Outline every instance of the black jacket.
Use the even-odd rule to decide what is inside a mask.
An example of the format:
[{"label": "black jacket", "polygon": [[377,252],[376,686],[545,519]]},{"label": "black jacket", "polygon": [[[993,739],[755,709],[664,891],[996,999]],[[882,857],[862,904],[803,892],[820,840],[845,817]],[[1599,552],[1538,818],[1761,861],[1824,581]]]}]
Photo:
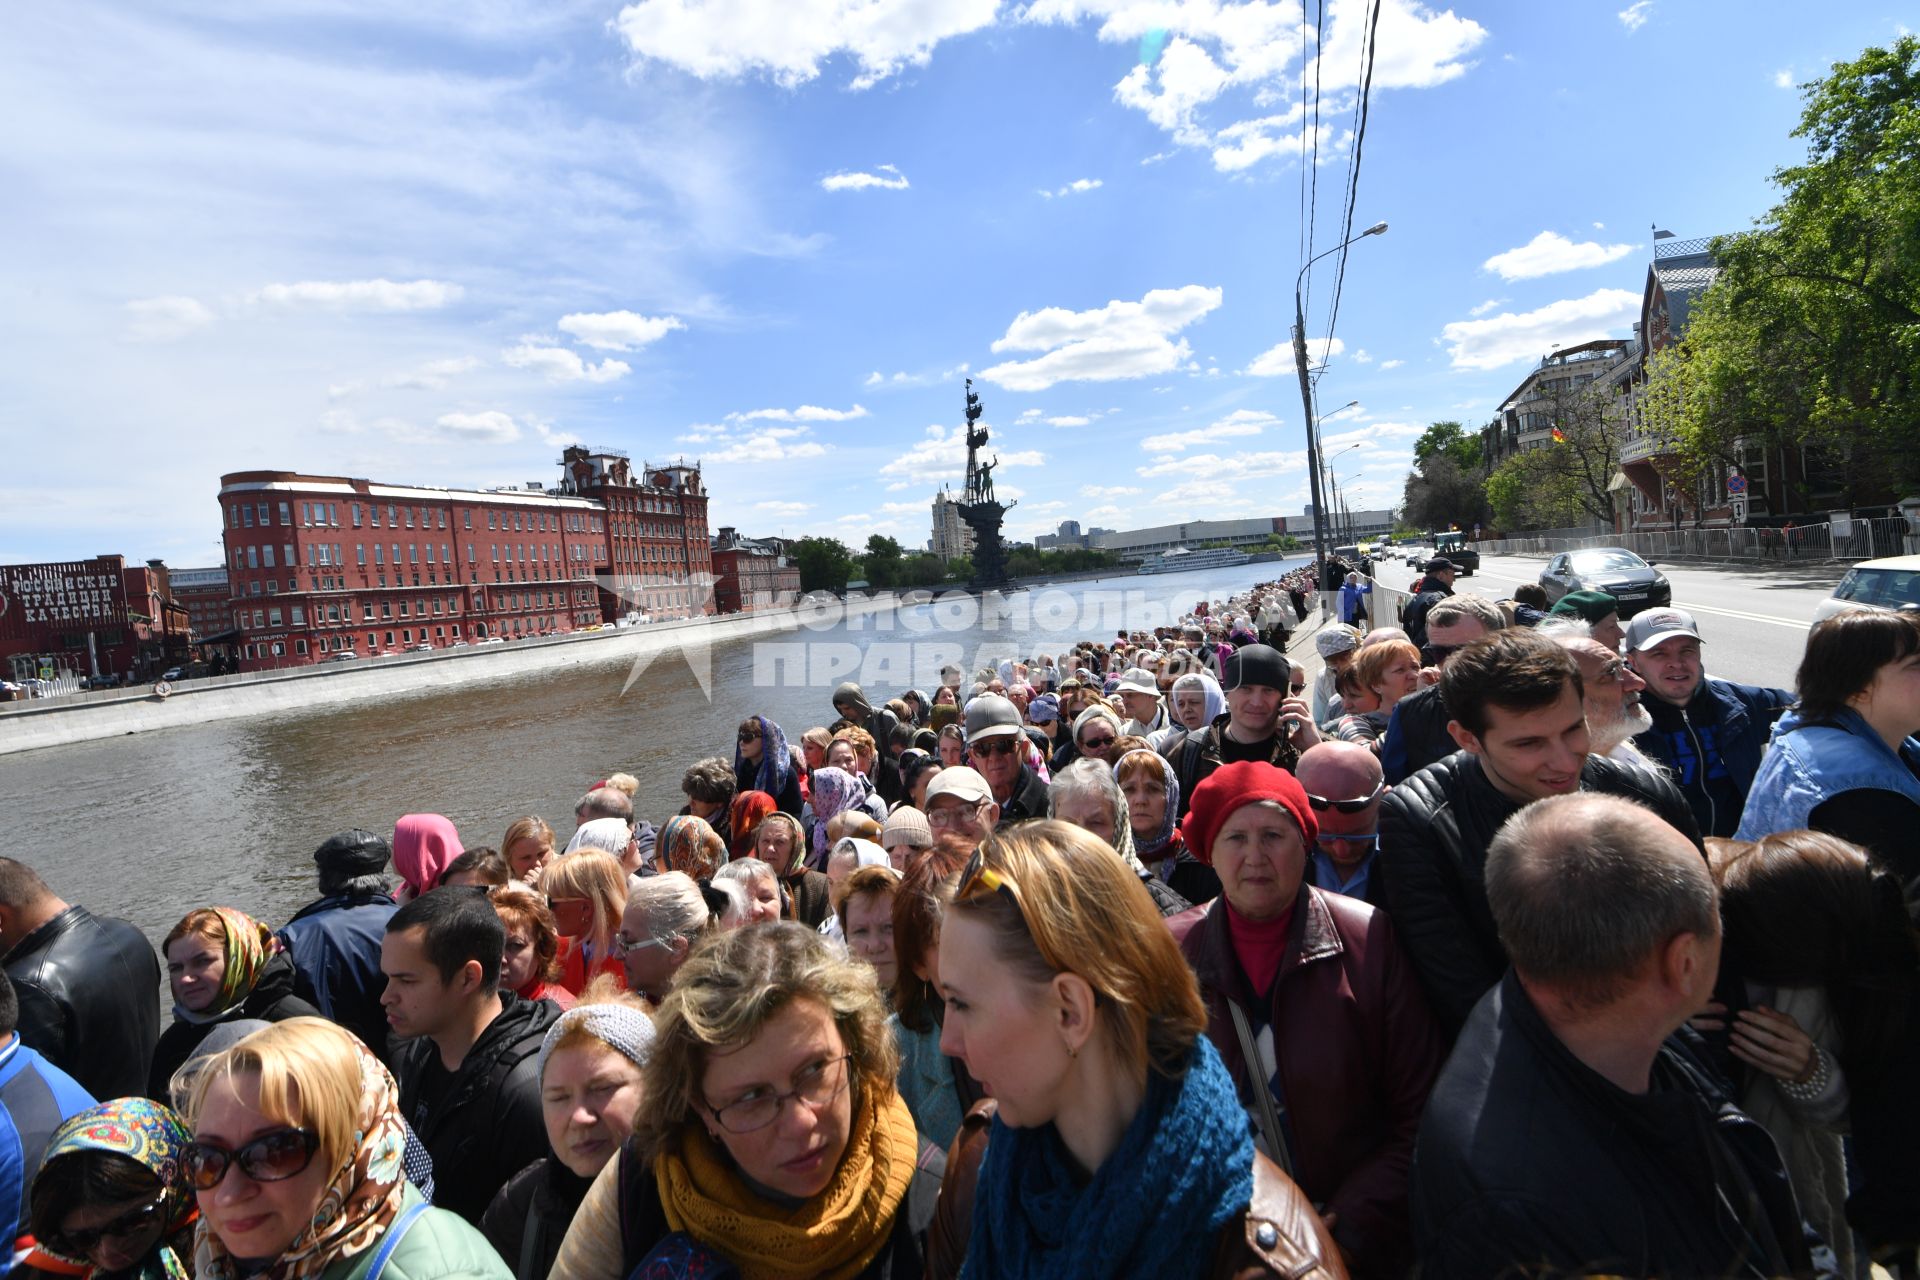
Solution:
[{"label": "black jacket", "polygon": [[327,896],[303,908],[279,933],[294,966],[294,994],[355,1034],[383,1061],[387,1056],[389,1025],[379,1002],[387,980],[379,967],[380,949],[387,922],[398,909],[391,894],[381,893]]},{"label": "black jacket", "polygon": [[1429,611],[1438,603],[1454,594],[1451,588],[1429,577],[1423,575],[1417,590],[1402,611],[1402,624],[1415,646],[1423,646],[1427,643],[1426,632],[1426,618]]},{"label": "black jacket", "polygon": [[1047,816],[1049,787],[1030,767],[1023,763],[1015,780],[1011,797],[1001,805],[1001,825],[1007,825]]},{"label": "black jacket", "polygon": [[22,939],[4,958],[4,968],[16,991],[19,1007],[17,1030],[23,1042],[63,1070],[97,1099],[142,1096],[159,1032],[161,969],[153,947],[136,927],[123,920],[95,916],[85,908],[72,905]]},{"label": "black jacket", "polygon": [[[1231,717],[1231,712],[1222,712],[1207,726],[1197,732],[1186,732],[1168,742],[1160,754],[1173,766],[1179,785],[1179,815],[1182,819],[1189,810],[1194,789],[1224,763],[1221,743],[1226,734]],[[1299,752],[1285,733],[1277,731],[1268,741],[1267,761],[1291,773],[1298,760]]]},{"label": "black jacket", "polygon": [[1402,699],[1394,708],[1381,745],[1381,762],[1388,785],[1397,785],[1413,774],[1459,749],[1447,728],[1452,717],[1438,685],[1432,685]]},{"label": "black jacket", "polygon": [[1812,1269],[1791,1187],[1768,1132],[1737,1109],[1684,1030],[1666,1041],[1656,1058],[1649,1093],[1629,1095],[1580,1061],[1555,1037],[1511,972],[1475,1008],[1429,1099],[1416,1144],[1411,1176],[1411,1207],[1423,1278],[1438,1280],[1516,1275],[1719,1276],[1806,1275]]},{"label": "black jacket", "polygon": [[422,1078],[430,1059],[437,1062],[440,1049],[429,1037],[418,1037],[397,1050],[395,1070],[403,1113],[433,1157],[437,1189],[434,1203],[476,1224],[500,1188],[515,1174],[548,1153],[537,1071],[537,1052],[544,1034],[561,1012],[547,1001],[528,1001],[511,992],[500,992],[503,1009],[469,1051],[436,1107],[428,1108],[422,1097]]},{"label": "black jacket", "polygon": [[[1479,998],[1498,981],[1508,964],[1487,899],[1484,875],[1488,847],[1502,824],[1522,807],[1495,788],[1482,771],[1477,758],[1463,750],[1421,770],[1387,793],[1379,815],[1380,846],[1371,876],[1383,879],[1388,911],[1446,1037],[1455,1037]],[[1689,808],[1672,783],[1644,768],[1590,755],[1582,771],[1581,791],[1621,796],[1645,805],[1699,846],[1702,841]]]},{"label": "black jacket", "polygon": [[[799,769],[789,768],[785,786],[778,795],[773,796],[777,810],[797,818],[801,816],[804,806],[799,783]],[[759,762],[742,759],[736,771],[736,796],[744,792],[757,789]]]},{"label": "black jacket", "polygon": [[295,994],[295,969],[292,959],[285,951],[272,956],[261,969],[252,991],[239,1005],[215,1020],[195,1023],[178,1017],[158,1039],[145,1096],[171,1106],[168,1088],[172,1076],[216,1026],[240,1020],[280,1021],[299,1016],[323,1017],[320,1010]]},{"label": "black jacket", "polygon": [[1739,827],[1746,798],[1770,738],[1773,724],[1795,699],[1789,690],[1745,685],[1706,677],[1684,709],[1648,693],[1641,701],[1653,719],[1653,727],[1635,737],[1634,743],[1641,751],[1666,766],[1691,807],[1704,834],[1731,838]]},{"label": "black jacket", "polygon": [[496,1195],[480,1221],[482,1233],[519,1280],[546,1280],[557,1258],[560,1245],[591,1183],[570,1171],[561,1161],[550,1155],[522,1169]]}]

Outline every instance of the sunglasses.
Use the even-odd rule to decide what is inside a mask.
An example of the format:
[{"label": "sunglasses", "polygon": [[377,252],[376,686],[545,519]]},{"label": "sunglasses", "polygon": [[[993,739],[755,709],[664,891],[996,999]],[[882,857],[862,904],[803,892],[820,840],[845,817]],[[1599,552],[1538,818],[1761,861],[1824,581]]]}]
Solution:
[{"label": "sunglasses", "polygon": [[1292,693],[1298,694],[1304,691],[1306,687],[1305,682],[1299,682],[1295,683],[1290,683],[1289,688]]},{"label": "sunglasses", "polygon": [[85,1258],[104,1237],[120,1238],[134,1234],[149,1225],[161,1210],[165,1198],[164,1194],[150,1202],[135,1208],[108,1222],[95,1227],[61,1231],[53,1235],[44,1242],[51,1252],[67,1258],[78,1259]]},{"label": "sunglasses", "polygon": [[1113,736],[1106,736],[1098,738],[1090,737],[1083,739],[1081,744],[1083,748],[1089,751],[1097,751],[1111,747],[1117,739]]},{"label": "sunglasses", "polygon": [[1384,792],[1386,785],[1383,780],[1365,797],[1354,799],[1331,800],[1308,793],[1307,800],[1312,810],[1324,812],[1330,809],[1343,814],[1356,814],[1364,811]]},{"label": "sunglasses", "polygon": [[1021,906],[1018,888],[1012,878],[986,865],[983,848],[976,848],[964,868],[955,896],[956,902],[984,892],[1006,892],[1017,906]]},{"label": "sunglasses", "polygon": [[738,733],[738,741],[742,743],[759,740],[762,735],[757,732],[749,730]]},{"label": "sunglasses", "polygon": [[1004,754],[1009,755],[1014,754],[1017,748],[1016,735],[1003,735],[981,741],[968,746],[968,750],[971,754],[987,757]]},{"label": "sunglasses", "polygon": [[261,1183],[287,1180],[298,1175],[308,1167],[319,1145],[318,1135],[308,1129],[288,1127],[271,1131],[234,1148],[206,1140],[196,1140],[187,1146],[182,1162],[183,1177],[190,1187],[199,1191],[212,1190],[221,1183],[230,1167],[237,1165],[250,1180]]},{"label": "sunglasses", "polygon": [[1434,667],[1442,666],[1448,658],[1461,649],[1463,645],[1426,644],[1421,646],[1420,651],[1423,666]]}]

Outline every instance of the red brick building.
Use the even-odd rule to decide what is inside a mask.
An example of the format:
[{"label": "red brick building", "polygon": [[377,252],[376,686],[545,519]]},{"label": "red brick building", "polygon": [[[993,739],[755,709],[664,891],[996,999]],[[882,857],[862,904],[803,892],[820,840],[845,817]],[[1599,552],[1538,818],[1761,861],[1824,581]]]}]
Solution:
[{"label": "red brick building", "polygon": [[739,536],[734,528],[722,527],[716,536],[711,549],[714,577],[714,604],[717,612],[726,614],[789,607],[798,600],[800,593],[800,570],[774,548]]},{"label": "red brick building", "polygon": [[228,570],[222,566],[172,570],[171,577],[174,599],[187,609],[188,621],[194,645],[203,644],[210,638],[233,628]]},{"label": "red brick building", "polygon": [[189,641],[186,609],[172,599],[166,567],[158,560],[129,569],[122,555],[106,555],[83,561],[0,566],[0,671],[15,679],[118,676],[142,681],[185,658]]},{"label": "red brick building", "polygon": [[[637,606],[660,618],[706,611],[705,590],[692,575],[708,573],[704,496],[697,465],[641,470],[649,484],[639,484],[619,451],[569,448],[562,487],[478,491],[387,485],[360,479],[267,470],[223,475],[220,493],[230,612],[242,670],[309,664],[343,652],[362,656],[560,633],[616,619]],[[698,537],[699,557],[670,561],[664,550]]]}]

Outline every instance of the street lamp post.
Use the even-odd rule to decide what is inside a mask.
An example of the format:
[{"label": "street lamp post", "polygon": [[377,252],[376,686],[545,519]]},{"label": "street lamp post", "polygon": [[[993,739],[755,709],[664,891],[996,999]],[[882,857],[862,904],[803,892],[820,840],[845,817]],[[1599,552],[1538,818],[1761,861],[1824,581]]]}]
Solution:
[{"label": "street lamp post", "polygon": [[1306,423],[1310,488],[1314,509],[1314,530],[1317,588],[1324,596],[1327,553],[1323,491],[1321,483],[1317,423],[1315,419],[1312,388],[1309,375],[1304,316],[1301,292],[1304,276],[1314,263],[1343,249],[1362,238],[1387,232],[1388,224],[1382,221],[1344,242],[1308,260],[1296,277],[1293,343]]}]

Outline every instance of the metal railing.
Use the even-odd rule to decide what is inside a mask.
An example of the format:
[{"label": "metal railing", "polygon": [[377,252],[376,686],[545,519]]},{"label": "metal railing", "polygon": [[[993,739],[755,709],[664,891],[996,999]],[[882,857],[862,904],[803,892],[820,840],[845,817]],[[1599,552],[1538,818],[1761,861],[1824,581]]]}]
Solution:
[{"label": "metal railing", "polygon": [[1474,544],[1485,554],[1547,555],[1593,547],[1622,546],[1648,559],[1693,559],[1731,561],[1862,560],[1909,554],[1915,546],[1913,531],[1902,516],[1850,520],[1837,531],[1832,521],[1785,527],[1719,527],[1642,530],[1620,533],[1548,530]]}]

